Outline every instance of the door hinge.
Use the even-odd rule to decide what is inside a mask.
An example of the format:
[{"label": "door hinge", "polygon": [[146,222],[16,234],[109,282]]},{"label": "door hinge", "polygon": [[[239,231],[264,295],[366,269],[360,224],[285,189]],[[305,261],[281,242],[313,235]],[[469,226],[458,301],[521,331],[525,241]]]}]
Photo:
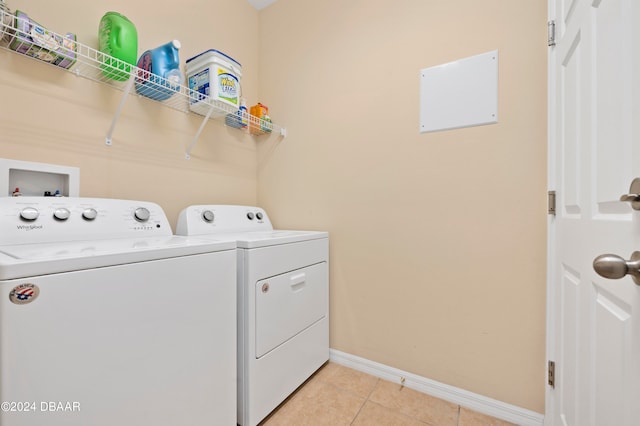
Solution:
[{"label": "door hinge", "polygon": [[549,20],[548,23],[548,46],[555,46],[556,44],[556,27],[555,20]]},{"label": "door hinge", "polygon": [[548,191],[548,214],[556,216],[556,192],[554,191]]},{"label": "door hinge", "polygon": [[553,361],[548,361],[548,385],[552,387],[550,388],[555,388],[555,362]]}]

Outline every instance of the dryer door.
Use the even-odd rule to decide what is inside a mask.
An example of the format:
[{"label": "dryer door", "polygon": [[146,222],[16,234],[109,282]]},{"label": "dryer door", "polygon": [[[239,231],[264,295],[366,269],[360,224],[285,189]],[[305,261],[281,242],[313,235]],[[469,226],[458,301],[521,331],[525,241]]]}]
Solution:
[{"label": "dryer door", "polygon": [[273,349],[295,336],[326,316],[328,312],[328,269],[326,261],[270,278],[258,281],[255,288],[256,302],[256,358],[260,358]]}]

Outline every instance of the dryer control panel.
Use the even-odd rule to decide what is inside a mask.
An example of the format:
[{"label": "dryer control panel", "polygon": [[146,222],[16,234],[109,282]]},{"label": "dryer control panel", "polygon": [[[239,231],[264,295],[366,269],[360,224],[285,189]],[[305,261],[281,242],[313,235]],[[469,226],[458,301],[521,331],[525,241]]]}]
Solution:
[{"label": "dryer control panel", "polygon": [[150,202],[113,199],[72,197],[0,197],[0,245],[112,239],[117,238],[130,238],[142,236],[172,236],[172,230],[163,209],[159,205]]},{"label": "dryer control panel", "polygon": [[265,211],[258,207],[234,205],[194,205],[186,208],[179,215],[176,234],[181,235],[203,235],[222,232],[272,231],[273,227]]}]

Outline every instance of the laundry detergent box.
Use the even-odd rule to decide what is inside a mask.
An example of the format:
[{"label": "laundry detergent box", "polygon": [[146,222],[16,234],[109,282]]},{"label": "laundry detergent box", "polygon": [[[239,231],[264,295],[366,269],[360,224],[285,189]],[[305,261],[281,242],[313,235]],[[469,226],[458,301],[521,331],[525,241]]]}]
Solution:
[{"label": "laundry detergent box", "polygon": [[217,50],[211,49],[186,60],[186,71],[190,93],[190,110],[205,116],[213,108],[212,116],[225,115],[236,110],[240,107],[240,81],[242,73],[241,64],[231,57]]},{"label": "laundry detergent box", "polygon": [[76,55],[77,47],[75,34],[71,33],[67,33],[64,37],[49,31],[33,20],[29,18],[27,14],[18,10],[15,15],[15,35],[12,39],[9,48],[18,52],[55,65],[65,68],[70,68],[76,61]]}]

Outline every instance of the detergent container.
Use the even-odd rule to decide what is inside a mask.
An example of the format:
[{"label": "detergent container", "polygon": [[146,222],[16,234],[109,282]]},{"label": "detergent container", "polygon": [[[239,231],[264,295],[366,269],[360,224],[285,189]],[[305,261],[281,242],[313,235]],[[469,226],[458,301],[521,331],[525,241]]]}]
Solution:
[{"label": "detergent container", "polygon": [[145,51],[138,60],[137,67],[139,68],[135,82],[136,91],[140,94],[159,101],[166,100],[179,91],[184,79],[180,70],[179,51],[181,45],[178,40],[174,40],[156,48]]},{"label": "detergent container", "polygon": [[267,133],[271,133],[273,127],[271,119],[268,114],[268,107],[262,103],[258,103],[250,108],[250,118],[249,129],[250,133],[255,135],[259,135]]},{"label": "detergent container", "polygon": [[240,81],[242,73],[242,65],[229,56],[217,50],[211,49],[186,60],[186,71],[190,93],[190,110],[205,116],[212,107],[213,109],[211,116],[220,116],[236,112],[240,106]]},{"label": "detergent container", "polygon": [[107,12],[102,18],[99,25],[98,37],[99,43],[99,51],[107,55],[101,58],[102,62],[101,68],[104,75],[112,79],[119,81],[123,81],[128,79],[132,68],[136,63],[138,48],[138,38],[136,26],[129,19],[117,12]]}]

